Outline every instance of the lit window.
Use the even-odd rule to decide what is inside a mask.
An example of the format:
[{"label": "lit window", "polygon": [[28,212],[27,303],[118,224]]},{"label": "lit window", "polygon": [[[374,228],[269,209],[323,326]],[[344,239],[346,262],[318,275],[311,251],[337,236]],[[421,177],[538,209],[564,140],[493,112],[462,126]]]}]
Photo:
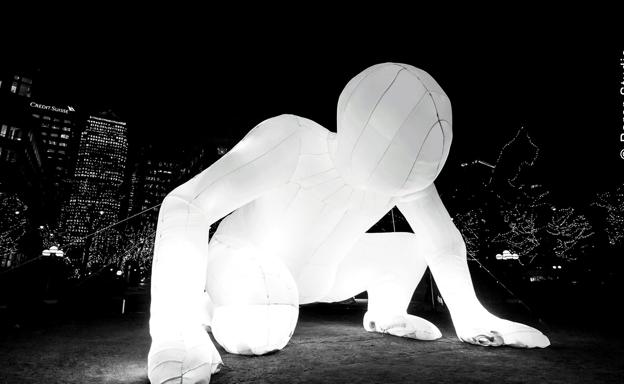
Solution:
[{"label": "lit window", "polygon": [[9,139],[21,140],[21,130],[17,127],[10,127],[9,134]]},{"label": "lit window", "polygon": [[31,97],[31,89],[29,85],[25,84],[21,84],[19,90],[18,94],[21,96]]}]

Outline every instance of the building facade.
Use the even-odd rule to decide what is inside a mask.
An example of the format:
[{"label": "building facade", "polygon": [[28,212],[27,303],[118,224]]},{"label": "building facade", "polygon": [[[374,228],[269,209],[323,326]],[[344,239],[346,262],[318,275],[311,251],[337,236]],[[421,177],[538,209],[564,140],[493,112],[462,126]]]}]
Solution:
[{"label": "building facade", "polygon": [[49,216],[46,212],[50,204],[48,192],[45,188],[45,172],[40,132],[36,130],[26,107],[32,97],[33,77],[22,72],[0,72],[0,213],[0,261],[0,269],[18,265],[26,259],[34,256],[38,251],[38,228],[48,220]]},{"label": "building facade", "polygon": [[[33,85],[32,77],[22,72],[6,72],[0,74],[0,192],[11,193],[15,194],[28,205],[32,207],[32,212],[41,212],[36,208],[41,208],[47,204],[47,191],[42,191],[45,179],[41,137],[40,133],[32,124],[31,118],[26,107],[31,100]],[[32,219],[41,220],[43,215]]]},{"label": "building facade", "polygon": [[[35,131],[39,132],[41,143],[41,150],[44,161],[46,180],[46,188],[51,196],[54,207],[60,207],[69,193],[71,186],[71,180],[78,142],[78,129],[82,121],[74,106],[59,106],[30,101],[28,104],[29,114],[32,119],[31,125]],[[56,217],[59,212],[55,209],[54,216]]]},{"label": "building facade", "polygon": [[72,242],[80,246],[82,252],[74,252],[71,256],[85,270],[88,264],[100,264],[112,253],[116,253],[119,240],[119,229],[113,228],[99,232],[96,236],[86,236],[118,222],[121,215],[121,189],[124,179],[127,160],[128,143],[126,123],[120,120],[111,112],[88,116],[84,129],[80,134],[70,197],[64,208],[63,217],[64,227]]}]

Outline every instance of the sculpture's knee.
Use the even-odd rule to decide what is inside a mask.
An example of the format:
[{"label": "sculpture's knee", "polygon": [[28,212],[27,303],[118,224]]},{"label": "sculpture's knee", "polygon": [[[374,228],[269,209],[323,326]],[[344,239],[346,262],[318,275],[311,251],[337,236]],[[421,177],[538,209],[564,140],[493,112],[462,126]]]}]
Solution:
[{"label": "sculpture's knee", "polygon": [[218,343],[231,353],[259,355],[284,348],[292,335],[298,316],[298,292],[296,284],[289,271],[280,260],[263,254],[253,247],[236,247],[222,244],[214,248],[217,252],[210,256],[206,286],[207,291],[214,303],[214,309],[211,324],[213,334]]},{"label": "sculpture's knee", "polygon": [[212,322],[212,333],[219,344],[226,350],[231,353],[250,355],[261,355],[284,348],[290,339],[294,331],[298,315],[298,306],[294,305],[236,305],[222,306],[215,309]]}]

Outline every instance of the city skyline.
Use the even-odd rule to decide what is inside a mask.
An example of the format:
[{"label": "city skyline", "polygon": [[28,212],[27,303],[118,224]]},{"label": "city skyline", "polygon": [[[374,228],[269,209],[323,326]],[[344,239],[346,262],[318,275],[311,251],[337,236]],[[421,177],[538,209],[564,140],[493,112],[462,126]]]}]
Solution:
[{"label": "city skyline", "polygon": [[[313,48],[305,55],[277,44],[257,47],[246,46],[239,51],[226,47],[214,48],[213,54],[203,58],[195,51],[167,53],[173,47],[167,46],[161,51],[152,51],[149,46],[139,54],[129,53],[127,61],[76,63],[69,59],[55,61],[48,58],[41,61],[41,75],[48,89],[62,90],[60,98],[81,101],[87,109],[96,106],[111,106],[134,127],[129,133],[132,143],[152,143],[165,154],[174,144],[183,147],[216,137],[226,137],[235,142],[261,121],[283,113],[293,113],[316,121],[331,131],[335,131],[335,108],[339,93],[350,78],[364,68],[377,62],[390,61],[406,62],[430,72],[441,84],[453,101],[454,117],[454,141],[449,164],[479,159],[493,163],[501,146],[512,138],[521,126],[527,130],[541,149],[539,162],[541,177],[562,203],[582,203],[590,200],[593,194],[613,188],[623,181],[624,160],[619,157],[618,70],[618,49],[604,50],[587,42],[570,41],[554,46],[547,40],[531,40],[502,48],[489,45],[465,45],[458,43],[447,46],[431,44],[420,47],[404,46],[405,40],[366,50],[358,44],[328,56],[319,48]],[[443,171],[441,183],[455,176]]]},{"label": "city skyline", "polygon": [[[53,183],[69,173],[62,164],[70,157],[60,145],[77,148],[82,121],[89,121],[89,116],[108,109],[116,114],[115,120],[127,122],[127,158],[124,162],[118,205],[114,214],[103,209],[93,209],[107,214],[110,223],[157,205],[169,190],[207,167],[261,121],[283,113],[292,113],[314,120],[335,132],[335,103],[346,82],[364,67],[382,61],[399,61],[416,65],[433,75],[453,100],[453,145],[448,162],[436,183],[444,199],[452,205],[462,205],[460,185],[473,183],[474,172],[462,169],[465,164],[489,164],[496,168],[501,149],[521,131],[525,133],[530,145],[517,153],[535,153],[535,158],[517,159],[519,164],[531,160],[531,184],[543,184],[554,206],[586,209],[599,193],[613,190],[622,183],[624,161],[618,157],[616,115],[608,113],[612,102],[618,101],[607,78],[614,74],[598,68],[602,66],[617,68],[610,60],[617,52],[601,51],[589,45],[578,46],[564,66],[560,60],[568,46],[553,47],[542,43],[512,49],[468,46],[451,50],[435,45],[413,50],[399,44],[366,51],[357,46],[347,48],[336,57],[329,58],[316,51],[304,60],[296,60],[291,50],[272,47],[265,52],[266,59],[255,62],[249,59],[261,49],[254,48],[229,55],[225,61],[202,60],[193,53],[159,60],[130,53],[127,61],[74,61],[71,56],[47,56],[24,65],[16,62],[11,70],[28,75],[1,79],[3,88],[27,100],[23,105],[35,120],[33,128],[40,136],[46,172],[53,174]],[[58,210],[66,197],[58,191],[46,191],[46,195],[57,195],[54,209]],[[593,73],[597,82],[582,81],[581,73]],[[55,114],[59,124],[50,126],[44,119]],[[610,129],[587,128],[592,126],[614,127]]]}]

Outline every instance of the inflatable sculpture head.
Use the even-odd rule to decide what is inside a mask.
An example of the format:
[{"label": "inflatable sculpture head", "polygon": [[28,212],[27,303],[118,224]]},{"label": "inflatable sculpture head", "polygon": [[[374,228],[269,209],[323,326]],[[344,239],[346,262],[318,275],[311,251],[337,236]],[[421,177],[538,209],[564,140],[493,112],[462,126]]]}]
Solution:
[{"label": "inflatable sculpture head", "polygon": [[366,69],[350,81],[340,95],[337,113],[337,132],[336,165],[347,181],[354,186],[394,196],[403,196],[422,190],[431,184],[439,173],[447,158],[452,137],[451,107],[449,99],[434,79],[424,71],[405,64],[384,63]]}]

